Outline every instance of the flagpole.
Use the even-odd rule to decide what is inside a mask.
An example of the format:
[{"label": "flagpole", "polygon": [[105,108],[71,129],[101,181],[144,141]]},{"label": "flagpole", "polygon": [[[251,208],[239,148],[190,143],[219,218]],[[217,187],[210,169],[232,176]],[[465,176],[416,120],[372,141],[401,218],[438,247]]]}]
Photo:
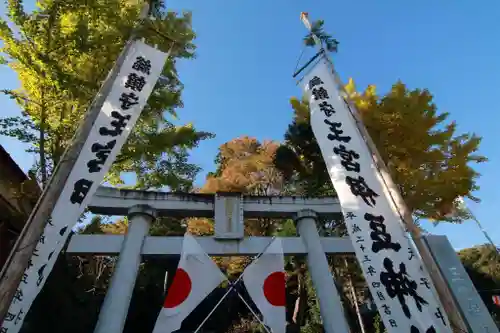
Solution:
[{"label": "flagpole", "polygon": [[468,210],[471,216],[471,219],[476,222],[476,223],[481,231],[484,235],[485,237],[493,247],[498,255],[500,255],[500,251],[485,229],[483,228],[481,223],[480,222],[473,214],[470,210]]},{"label": "flagpole", "polygon": [[[233,284],[231,284],[227,292],[223,295],[219,301],[213,308],[200,324],[196,330],[195,329],[194,333],[198,333],[201,328],[220,305],[223,301],[234,288],[243,277],[245,272],[243,271]],[[266,246],[258,255],[253,258],[253,262],[254,261],[260,258],[263,254],[270,246],[274,241],[276,238],[276,236],[273,236],[269,243]],[[204,253],[208,256],[209,258],[208,254]]]},{"label": "flagpole", "polygon": [[332,60],[328,57],[321,41],[312,31],[312,27],[308,17],[308,13],[302,12],[301,17],[302,22],[311,34],[316,46],[320,52],[324,52],[324,58],[330,66],[331,72],[339,89],[345,93],[345,100],[352,112],[351,113],[354,118],[356,126],[364,139],[375,163],[379,171],[385,187],[394,206],[398,210],[405,227],[410,233],[425,266],[434,283],[437,292],[452,325],[466,333],[468,330],[448,286],[437,265],[427,244],[422,237],[420,229],[414,224],[412,214],[405,203],[399,190],[392,180],[389,171],[363,123],[353,104],[350,101],[342,83],[334,68]]},{"label": "flagpole", "polygon": [[259,322],[267,333],[271,333],[267,327],[262,321],[259,317],[251,307],[248,303],[238,291],[236,291],[237,294],[242,302],[243,302],[253,315]]},{"label": "flagpole", "polygon": [[456,200],[456,205],[459,211],[460,209],[463,210],[467,215],[467,217],[475,222],[480,230],[488,241],[493,247],[498,255],[500,255],[500,251],[499,249],[489,235],[480,222],[469,207],[466,204],[464,200],[461,197]]}]

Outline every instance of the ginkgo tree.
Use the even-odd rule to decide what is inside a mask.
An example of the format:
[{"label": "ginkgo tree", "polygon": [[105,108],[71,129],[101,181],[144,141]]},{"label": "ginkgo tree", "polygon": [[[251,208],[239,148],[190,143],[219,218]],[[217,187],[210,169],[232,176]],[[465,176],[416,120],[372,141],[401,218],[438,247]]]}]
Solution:
[{"label": "ginkgo tree", "polygon": [[163,10],[160,2],[156,2],[150,17],[138,27],[137,19],[144,1],[92,0],[83,2],[68,0],[46,0],[37,2],[37,8],[31,12],[25,11],[21,0],[9,0],[6,5],[8,20],[0,20],[0,32],[2,63],[8,65],[18,76],[20,83],[19,89],[2,91],[16,101],[21,110],[21,116],[0,118],[0,134],[10,136],[28,144],[28,151],[38,156],[34,169],[41,183],[45,184],[54,167],[60,160],[78,125],[134,28],[137,27],[137,38],[143,37],[148,44],[157,46],[164,51],[173,51],[138,122],[108,175],[107,180],[113,184],[122,183],[121,174],[127,172],[136,173],[137,187],[146,188],[167,186],[177,189],[186,189],[190,187],[195,174],[199,171],[198,167],[187,162],[188,150],[194,147],[202,140],[210,138],[212,134],[196,131],[191,124],[183,126],[174,126],[171,119],[177,116],[175,110],[182,107],[181,93],[183,87],[177,76],[176,63],[179,59],[189,59],[193,57],[195,48],[193,41],[195,35],[191,27],[191,17],[189,13],[180,16]]},{"label": "ginkgo tree", "polygon": [[[465,197],[477,201],[474,192],[478,189],[477,180],[480,174],[474,170],[474,165],[485,162],[486,158],[478,153],[481,137],[470,133],[457,133],[456,123],[448,121],[449,113],[438,111],[430,91],[423,89],[409,89],[401,82],[395,83],[386,95],[378,95],[374,85],[369,86],[362,92],[357,91],[354,83],[351,79],[345,88],[356,107],[367,129],[389,170],[394,181],[398,185],[406,203],[417,219],[422,218],[437,221],[460,222],[461,216],[450,216],[456,197]],[[294,118],[285,135],[285,143],[277,152],[276,164],[288,177],[290,185],[309,195],[334,194],[321,154],[310,125],[309,107],[306,99],[291,98],[291,105],[294,111]]]},{"label": "ginkgo tree", "polygon": [[[409,90],[401,81],[394,84],[389,92],[383,96],[378,95],[374,86],[370,86],[361,93],[356,90],[354,83],[351,79],[345,87],[378,149],[395,182],[399,187],[406,202],[416,218],[431,219],[437,222],[458,222],[467,216],[458,214],[451,214],[457,197],[467,197],[473,200],[478,200],[473,194],[478,188],[476,183],[479,175],[474,169],[475,164],[485,162],[486,158],[477,153],[481,138],[473,134],[456,132],[456,122],[448,122],[449,113],[439,113],[429,91],[417,89]],[[293,119],[286,132],[283,145],[278,148],[275,155],[275,165],[284,175],[283,188],[289,194],[311,196],[336,195],[328,174],[321,152],[310,125],[310,111],[307,99],[292,98],[290,102],[294,113]],[[345,286],[364,285],[362,275],[354,260],[349,259],[352,267],[343,267],[340,261],[345,259],[336,257],[331,259],[337,282]],[[314,301],[314,291],[307,285],[310,315],[303,331],[314,332],[322,325],[319,319],[319,309]],[[332,221],[326,230],[329,235],[342,235],[346,233],[345,224],[340,221]],[[350,303],[362,301],[366,296],[350,297]],[[349,316],[352,323],[356,322],[354,315]],[[372,321],[365,317],[368,323]]]}]

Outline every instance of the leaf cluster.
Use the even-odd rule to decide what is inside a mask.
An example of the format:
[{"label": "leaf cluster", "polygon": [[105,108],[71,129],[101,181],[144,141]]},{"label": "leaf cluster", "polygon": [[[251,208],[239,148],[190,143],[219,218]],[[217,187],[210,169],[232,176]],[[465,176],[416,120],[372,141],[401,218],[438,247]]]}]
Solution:
[{"label": "leaf cluster", "polygon": [[171,54],[140,118],[112,168],[107,179],[111,184],[122,184],[122,173],[132,173],[136,175],[138,188],[158,188],[166,186],[176,189],[189,189],[192,185],[192,181],[199,168],[187,162],[188,150],[197,146],[200,141],[214,136],[210,133],[196,131],[191,124],[180,126],[173,125],[172,120],[177,117],[176,110],[183,107],[181,96],[183,85],[179,80],[176,66],[178,59],[190,59],[194,57],[195,46],[190,13],[179,14],[159,10],[161,4],[154,4],[153,16],[141,22],[136,21],[142,6],[142,1],[102,0],[79,1],[65,0],[47,0],[38,2],[38,8],[28,14],[23,8],[22,1],[12,0],[7,3],[8,20],[0,20],[0,33],[2,62],[10,67],[18,76],[21,85],[18,89],[1,91],[17,102],[21,110],[21,116],[0,118],[0,134],[16,138],[29,145],[28,152],[35,153],[38,158],[34,168],[42,179],[47,179],[69,145],[78,126],[102,83],[134,29],[136,36],[166,52],[171,50]]},{"label": "leaf cluster", "polygon": [[[473,168],[474,164],[486,162],[487,158],[477,153],[482,138],[472,133],[457,133],[457,123],[448,121],[449,113],[439,113],[429,91],[417,89],[409,90],[401,81],[394,84],[389,92],[382,96],[377,95],[374,86],[370,86],[361,93],[357,92],[352,79],[346,88],[381,156],[387,166],[394,181],[399,187],[407,205],[416,217],[440,221],[459,222],[460,218],[453,218],[449,214],[457,197],[467,197],[472,200],[479,201],[473,194],[478,189],[477,180],[480,175]],[[289,179],[293,188],[308,194],[333,194],[322,156],[310,125],[308,100],[292,98],[291,105],[294,111],[294,118],[285,135],[284,145],[278,149],[276,156],[276,165]]]}]

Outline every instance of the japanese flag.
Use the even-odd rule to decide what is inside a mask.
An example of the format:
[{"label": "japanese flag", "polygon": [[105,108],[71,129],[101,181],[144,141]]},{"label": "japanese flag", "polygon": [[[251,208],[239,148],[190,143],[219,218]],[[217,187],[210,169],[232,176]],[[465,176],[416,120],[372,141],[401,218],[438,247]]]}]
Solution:
[{"label": "japanese flag", "polygon": [[182,253],[174,278],[173,282],[168,291],[163,307],[158,316],[153,333],[170,333],[180,328],[183,320],[200,304],[205,297],[219,285],[222,281],[227,280],[225,276],[216,265],[204,251],[195,239],[188,233],[186,233],[183,240]]},{"label": "japanese flag", "polygon": [[285,284],[284,261],[282,245],[280,239],[275,239],[272,243],[260,257],[246,268],[243,274],[243,280],[249,294],[259,309],[264,318],[264,322],[272,331],[272,333],[285,333],[286,327],[285,298]]}]

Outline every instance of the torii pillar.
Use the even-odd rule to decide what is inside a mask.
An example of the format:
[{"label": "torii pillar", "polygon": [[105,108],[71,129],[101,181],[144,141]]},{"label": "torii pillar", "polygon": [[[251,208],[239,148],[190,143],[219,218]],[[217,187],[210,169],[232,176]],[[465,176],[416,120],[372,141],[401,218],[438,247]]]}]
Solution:
[{"label": "torii pillar", "polygon": [[330,272],[325,252],[322,246],[316,225],[317,215],[313,210],[302,210],[297,213],[295,220],[296,228],[298,233],[302,239],[307,250],[307,262],[308,268],[319,302],[320,313],[323,321],[323,326],[326,333],[349,333],[349,328],[341,304],[341,298],[335,286],[333,274]]},{"label": "torii pillar", "polygon": [[128,215],[129,225],[111,281],[102,306],[94,333],[122,333],[124,328],[128,312],[139,269],[142,259],[142,250],[145,239],[149,232],[150,227],[156,216],[156,211],[150,207],[145,205],[137,205],[130,208]]}]

